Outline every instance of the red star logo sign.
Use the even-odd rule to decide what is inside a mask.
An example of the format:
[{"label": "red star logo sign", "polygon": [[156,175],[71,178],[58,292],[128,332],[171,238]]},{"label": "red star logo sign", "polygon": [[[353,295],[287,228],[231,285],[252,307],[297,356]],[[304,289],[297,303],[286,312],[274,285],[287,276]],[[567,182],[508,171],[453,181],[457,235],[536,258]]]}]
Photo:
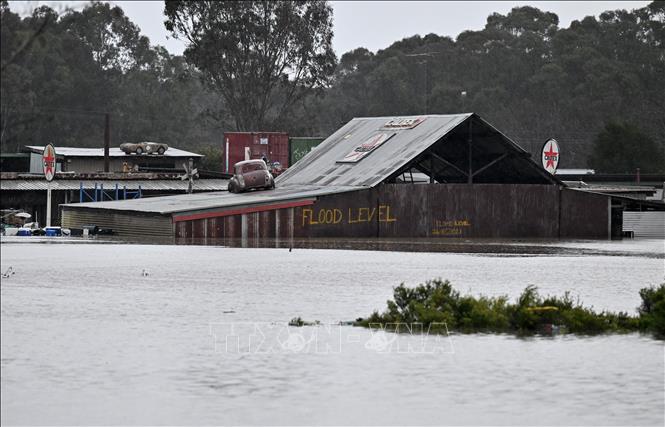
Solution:
[{"label": "red star logo sign", "polygon": [[545,157],[547,161],[546,166],[546,168],[553,167],[555,166],[555,160],[556,162],[558,156],[558,152],[554,151],[553,146],[552,148],[552,143],[550,143],[548,151],[545,151],[544,153],[546,157]]},{"label": "red star logo sign", "polygon": [[43,169],[45,177],[47,181],[51,181],[55,174],[55,162],[56,164],[55,150],[51,145],[47,145],[44,151],[42,156],[43,162]]},{"label": "red star logo sign", "polygon": [[555,173],[559,162],[560,150],[559,146],[556,140],[550,137],[545,143],[542,148],[541,153],[541,161],[542,167],[550,173],[553,174]]},{"label": "red star logo sign", "polygon": [[46,174],[54,172],[53,171],[53,160],[55,159],[51,153],[49,152],[44,158],[44,164],[45,172]]}]

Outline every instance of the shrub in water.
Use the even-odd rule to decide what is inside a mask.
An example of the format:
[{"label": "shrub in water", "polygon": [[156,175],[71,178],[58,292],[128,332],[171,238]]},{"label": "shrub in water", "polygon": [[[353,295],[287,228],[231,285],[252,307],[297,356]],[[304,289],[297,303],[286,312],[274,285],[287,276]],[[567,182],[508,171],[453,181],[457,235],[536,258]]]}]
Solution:
[{"label": "shrub in water", "polygon": [[657,335],[661,337],[665,337],[665,282],[658,287],[643,288],[640,292],[642,303],[638,310],[640,315],[640,329],[652,331]]},{"label": "shrub in water", "polygon": [[528,286],[514,303],[510,303],[507,297],[461,296],[448,281],[436,279],[409,289],[402,283],[394,289],[392,300],[387,301],[387,310],[382,313],[376,311],[366,319],[359,319],[355,324],[360,326],[385,325],[396,325],[396,330],[407,330],[409,324],[422,323],[425,330],[435,331],[434,325],[442,330],[450,329],[462,332],[512,332],[520,334],[529,334],[541,332],[564,331],[586,334],[643,330],[654,331],[657,335],[665,336],[665,283],[658,288],[646,288],[640,292],[643,302],[639,310],[640,318],[623,312],[617,313],[605,312],[597,313],[571,298],[568,292],[563,297],[549,296],[544,298],[539,295],[535,286]]}]

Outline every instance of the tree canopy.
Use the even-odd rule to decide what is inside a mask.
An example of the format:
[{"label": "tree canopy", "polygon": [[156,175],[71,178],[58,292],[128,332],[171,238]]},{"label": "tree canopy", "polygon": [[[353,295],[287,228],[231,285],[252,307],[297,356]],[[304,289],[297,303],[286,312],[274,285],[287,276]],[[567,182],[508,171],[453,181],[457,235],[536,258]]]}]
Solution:
[{"label": "tree canopy", "polygon": [[[1,151],[19,151],[26,145],[44,145],[50,142],[63,146],[100,147],[103,143],[105,113],[111,113],[112,144],[116,145],[129,141],[153,140],[166,142],[173,145],[194,147],[218,141],[221,124],[211,118],[209,112],[219,110],[219,101],[199,84],[199,72],[181,57],[171,55],[162,47],[152,46],[120,8],[106,3],[91,3],[80,11],[68,11],[60,15],[46,5],[36,9],[23,19],[9,9],[7,2],[2,2],[2,70],[0,104]],[[28,43],[28,48],[16,55]]]},{"label": "tree canopy", "polygon": [[188,44],[184,54],[188,61],[202,71],[206,78],[206,82],[222,95],[235,119],[237,129],[247,131],[260,129],[280,122],[291,106],[311,89],[325,87],[334,69],[336,59],[332,47],[332,9],[325,1],[295,1],[281,0],[277,1],[240,2],[236,1],[166,1],[165,12],[166,17],[165,26],[174,36],[184,38]]},{"label": "tree canopy", "polygon": [[662,146],[658,146],[653,139],[641,132],[636,126],[625,123],[612,122],[607,124],[595,139],[592,153],[587,164],[599,172],[610,173],[634,173],[638,167],[644,173],[665,173],[665,151]]},{"label": "tree canopy", "polygon": [[[475,111],[536,156],[545,140],[555,136],[562,148],[561,167],[585,167],[598,149],[593,144],[608,122],[631,123],[661,152],[665,146],[665,42],[665,2],[658,1],[632,11],[615,10],[573,21],[568,28],[560,28],[557,15],[528,6],[514,8],[508,14],[490,14],[483,30],[463,32],[454,38],[433,34],[413,35],[374,53],[364,48],[359,34],[358,48],[342,54],[337,62],[331,48],[332,10],[328,2],[165,2],[166,27],[187,42],[185,56],[174,56],[160,46],[152,46],[119,7],[93,2],[81,10],[58,13],[43,5],[24,18],[12,12],[4,0],[2,4],[0,136],[1,151],[17,151],[25,145],[51,143],[74,146],[101,146],[103,139],[103,113],[111,113],[112,143],[153,139],[184,149],[219,152],[224,130],[275,130],[301,136],[326,136],[353,117]],[[644,172],[650,167],[630,164],[621,168],[641,167]]]}]

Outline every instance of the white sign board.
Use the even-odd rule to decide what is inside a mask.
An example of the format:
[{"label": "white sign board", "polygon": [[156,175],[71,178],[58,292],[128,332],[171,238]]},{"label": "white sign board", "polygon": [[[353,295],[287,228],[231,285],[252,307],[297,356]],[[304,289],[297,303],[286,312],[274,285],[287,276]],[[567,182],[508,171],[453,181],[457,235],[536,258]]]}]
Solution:
[{"label": "white sign board", "polygon": [[337,161],[340,163],[355,163],[359,161],[368,155],[377,148],[384,143],[393,136],[396,134],[394,133],[380,133],[371,137],[362,144],[349,153],[342,159]]},{"label": "white sign board", "polygon": [[541,159],[543,168],[547,170],[549,173],[554,174],[558,166],[560,154],[559,146],[555,139],[551,138],[552,139],[547,140],[543,146],[542,151]]},{"label": "white sign board", "polygon": [[384,124],[381,129],[386,130],[392,129],[396,130],[407,129],[411,129],[415,127],[424,121],[426,117],[417,117],[415,118],[401,118],[393,119]]}]

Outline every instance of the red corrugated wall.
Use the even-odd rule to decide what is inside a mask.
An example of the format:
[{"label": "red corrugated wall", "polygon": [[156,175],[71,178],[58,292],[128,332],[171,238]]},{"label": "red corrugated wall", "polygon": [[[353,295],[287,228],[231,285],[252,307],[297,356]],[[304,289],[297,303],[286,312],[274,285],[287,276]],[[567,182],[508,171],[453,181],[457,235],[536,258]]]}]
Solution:
[{"label": "red corrugated wall", "polygon": [[283,169],[289,167],[289,154],[288,150],[289,140],[287,133],[279,132],[225,132],[222,148],[223,156],[223,170],[228,173],[233,173],[233,165],[240,161],[245,160],[245,147],[249,147],[250,151],[250,159],[261,159],[265,156],[269,162],[280,162]]}]

